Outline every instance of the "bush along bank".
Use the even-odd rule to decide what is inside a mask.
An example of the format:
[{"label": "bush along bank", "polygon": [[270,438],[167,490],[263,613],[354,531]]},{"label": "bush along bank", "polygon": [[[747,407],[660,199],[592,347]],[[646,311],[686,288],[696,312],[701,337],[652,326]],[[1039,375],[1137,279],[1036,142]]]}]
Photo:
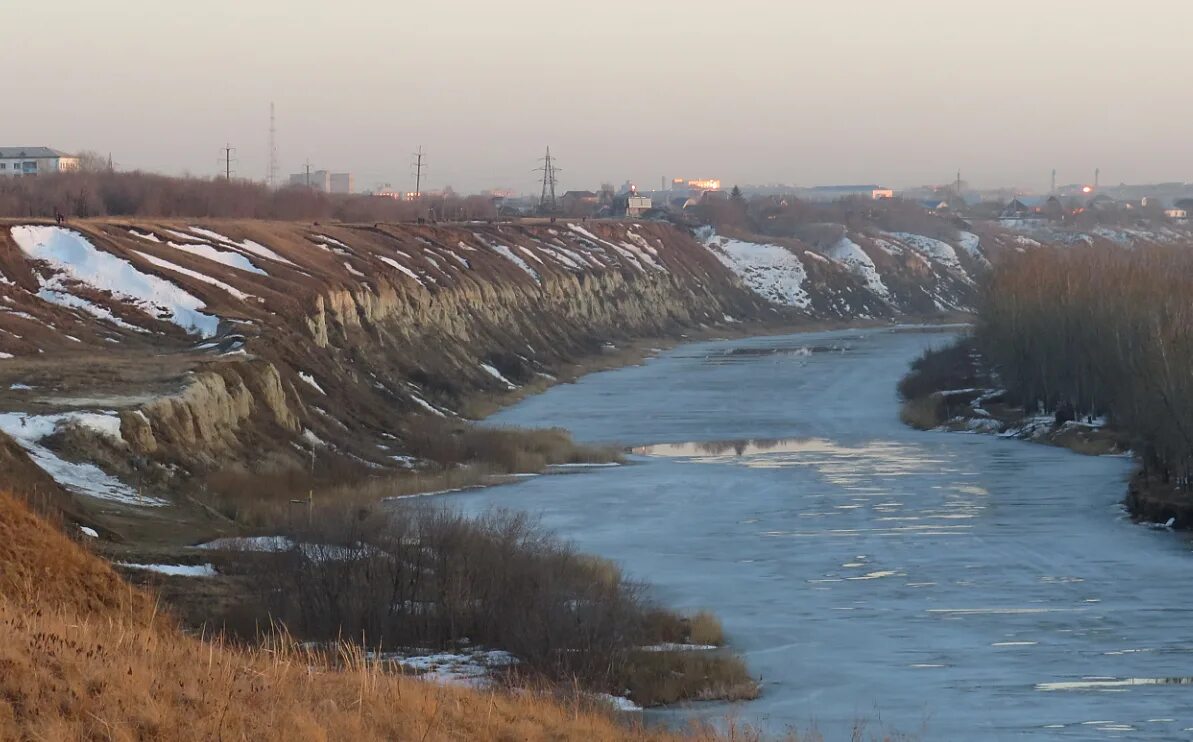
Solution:
[{"label": "bush along bank", "polygon": [[692,700],[742,700],[757,697],[760,687],[741,660],[725,649],[721,626],[710,613],[684,617],[653,604],[644,586],[628,580],[612,562],[579,554],[523,515],[495,512],[475,519],[440,509],[401,504],[354,511],[338,509],[318,513],[309,523],[266,538],[232,539],[211,545],[222,550],[221,571],[243,575],[244,595],[234,608],[204,620],[231,635],[255,641],[258,626],[281,626],[296,639],[323,644],[349,638],[381,657],[404,657],[398,665],[417,666],[408,656],[483,647],[509,653],[490,678],[519,686],[579,687],[590,692],[625,698],[642,707]]}]

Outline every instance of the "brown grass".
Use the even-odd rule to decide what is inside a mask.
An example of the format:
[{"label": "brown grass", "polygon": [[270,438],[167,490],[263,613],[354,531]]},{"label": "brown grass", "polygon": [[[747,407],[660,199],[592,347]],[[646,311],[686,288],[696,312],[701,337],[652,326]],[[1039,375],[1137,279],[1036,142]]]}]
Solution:
[{"label": "brown grass", "polygon": [[[0,706],[0,739],[214,740],[219,739],[288,740],[406,740],[678,740],[670,733],[625,726],[578,701],[565,702],[534,693],[479,692],[447,688],[386,673],[346,648],[331,662],[284,641],[261,649],[239,649],[220,642],[205,642],[178,632],[147,595],[124,584],[108,566],[54,530],[11,497],[0,494]],[[692,739],[714,739],[712,732],[695,731]]]},{"label": "brown grass", "polygon": [[725,643],[723,628],[719,619],[709,611],[698,611],[690,620],[690,626],[688,639],[690,643],[700,645],[711,645],[720,646]]},{"label": "brown grass", "polygon": [[732,701],[752,700],[760,695],[760,685],[749,673],[745,663],[739,658],[720,651],[678,651],[674,652],[637,652],[628,666],[623,682],[635,702],[643,706],[665,705],[683,701],[717,700]]},{"label": "brown grass", "polygon": [[946,406],[942,396],[938,394],[933,394],[927,396],[910,399],[903,403],[900,410],[900,418],[907,425],[920,430],[931,430],[943,424],[947,419]]}]

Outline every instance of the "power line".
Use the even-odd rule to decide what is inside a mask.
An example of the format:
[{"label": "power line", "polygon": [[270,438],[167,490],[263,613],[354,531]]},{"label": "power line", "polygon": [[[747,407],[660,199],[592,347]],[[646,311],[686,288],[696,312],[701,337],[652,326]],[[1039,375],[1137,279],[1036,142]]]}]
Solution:
[{"label": "power line", "polygon": [[546,150],[546,155],[542,160],[544,164],[542,168],[538,168],[535,172],[543,172],[542,191],[540,202],[540,211],[547,213],[555,213],[557,204],[556,195],[557,174],[559,170],[555,165],[549,146]]}]

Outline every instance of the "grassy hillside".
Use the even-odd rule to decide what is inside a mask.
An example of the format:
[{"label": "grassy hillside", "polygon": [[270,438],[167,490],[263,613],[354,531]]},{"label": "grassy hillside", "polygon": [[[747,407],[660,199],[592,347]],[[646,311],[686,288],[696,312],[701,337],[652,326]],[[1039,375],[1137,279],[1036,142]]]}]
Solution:
[{"label": "grassy hillside", "polygon": [[[247,650],[182,634],[146,592],[128,586],[104,563],[62,535],[10,495],[0,495],[0,701],[0,739],[212,740],[217,739],[290,740],[359,740],[670,740],[676,736],[624,726],[598,710],[530,693],[485,692],[451,688],[383,673],[350,650],[329,659],[286,644]],[[696,733],[692,739],[713,739],[710,733]]]}]

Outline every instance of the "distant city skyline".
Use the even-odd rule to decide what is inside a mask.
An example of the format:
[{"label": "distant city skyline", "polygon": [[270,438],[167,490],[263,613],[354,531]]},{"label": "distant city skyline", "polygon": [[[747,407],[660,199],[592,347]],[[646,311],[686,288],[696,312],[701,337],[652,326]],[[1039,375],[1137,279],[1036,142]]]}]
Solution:
[{"label": "distant city skyline", "polygon": [[1061,183],[1088,182],[1100,167],[1104,184],[1193,181],[1193,153],[1183,146],[1193,103],[1173,81],[1184,65],[1193,4],[1170,1],[1123,9],[1087,3],[1010,0],[982,8],[937,0],[906,4],[861,0],[822,4],[695,0],[647,4],[565,6],[545,0],[404,4],[351,0],[335,4],[308,0],[217,0],[191,5],[134,0],[8,1],[5,17],[21,42],[0,45],[0,66],[17,72],[4,85],[10,107],[0,125],[0,144],[111,152],[122,168],[202,175],[222,173],[221,146],[236,146],[235,175],[263,180],[267,171],[269,103],[277,103],[279,173],[298,172],[306,160],[319,169],[354,173],[358,191],[383,183],[412,189],[411,155],[420,144],[428,152],[424,189],[536,191],[536,160],[548,144],[560,161],[560,189],[590,188],[604,181],[657,187],[661,177],[720,178],[726,187],[736,184],[876,183],[898,188],[950,182],[959,167],[972,186],[1047,189],[1053,167]]}]

